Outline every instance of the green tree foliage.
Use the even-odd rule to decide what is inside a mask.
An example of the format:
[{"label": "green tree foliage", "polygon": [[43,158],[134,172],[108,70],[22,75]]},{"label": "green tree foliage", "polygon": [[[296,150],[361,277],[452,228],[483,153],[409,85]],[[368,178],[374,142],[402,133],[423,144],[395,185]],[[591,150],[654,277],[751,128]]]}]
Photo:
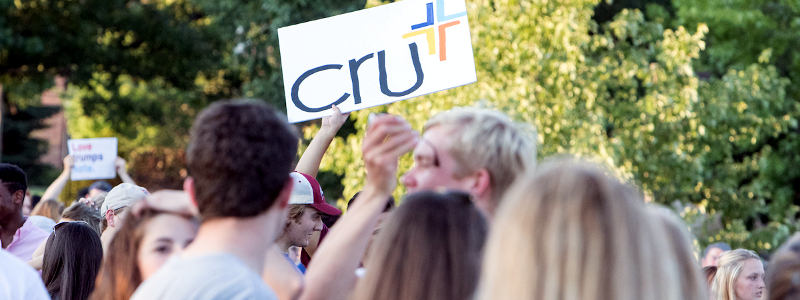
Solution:
[{"label": "green tree foliage", "polygon": [[[683,216],[693,224],[700,246],[720,240],[751,249],[768,250],[781,242],[794,230],[796,172],[789,167],[798,160],[793,148],[797,126],[797,104],[787,94],[789,81],[781,77],[779,69],[764,63],[747,62],[742,69],[726,68],[719,78],[700,81],[694,69],[706,46],[705,35],[712,30],[702,23],[673,27],[661,23],[670,16],[663,7],[647,5],[648,18],[639,10],[623,9],[607,22],[597,23],[592,18],[597,1],[474,1],[468,5],[478,79],[474,84],[353,114],[358,133],[334,142],[332,154],[323,161],[323,168],[343,175],[344,200],[363,187],[363,166],[360,160],[360,142],[369,112],[386,111],[406,117],[419,130],[430,115],[460,105],[475,105],[502,110],[517,120],[536,126],[540,158],[566,153],[590,157],[608,165],[619,175],[636,183],[648,197],[659,203],[679,206]],[[401,158],[401,173],[411,166],[411,156]],[[316,128],[307,128],[306,135],[312,136]],[[401,186],[395,195],[405,193]]]}]

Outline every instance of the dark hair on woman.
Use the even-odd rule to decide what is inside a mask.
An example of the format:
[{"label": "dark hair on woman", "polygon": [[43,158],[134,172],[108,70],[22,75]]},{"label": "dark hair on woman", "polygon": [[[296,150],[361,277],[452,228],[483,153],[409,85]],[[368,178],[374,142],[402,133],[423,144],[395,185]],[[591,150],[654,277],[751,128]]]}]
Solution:
[{"label": "dark hair on woman", "polygon": [[84,300],[88,298],[95,286],[95,280],[101,265],[103,253],[100,238],[94,230],[83,222],[67,222],[58,224],[47,241],[43,261],[42,275],[44,283],[52,299],[57,300]]},{"label": "dark hair on woman", "polygon": [[713,282],[715,276],[717,271],[717,267],[715,266],[706,266],[708,267],[703,267],[702,271],[706,278],[706,282],[709,287],[710,287]]},{"label": "dark hair on woman", "polygon": [[487,232],[487,224],[485,218],[473,204],[467,194],[456,193],[421,192],[409,195],[384,224],[378,234],[365,263],[370,266],[363,279],[359,282],[353,299],[398,299],[408,300],[431,299],[470,299],[479,278],[482,250]]},{"label": "dark hair on woman", "polygon": [[152,209],[146,208],[137,215],[129,215],[124,221],[122,226],[115,235],[109,246],[107,257],[97,278],[96,288],[90,299],[105,300],[128,300],[143,280],[138,264],[138,252],[141,245],[148,222],[163,212]]}]

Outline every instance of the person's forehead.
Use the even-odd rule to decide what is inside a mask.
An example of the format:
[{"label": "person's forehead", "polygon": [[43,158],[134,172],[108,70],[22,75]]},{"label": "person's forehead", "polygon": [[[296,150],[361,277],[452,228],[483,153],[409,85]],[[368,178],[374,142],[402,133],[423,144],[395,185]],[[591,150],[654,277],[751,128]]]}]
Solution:
[{"label": "person's forehead", "polygon": [[424,133],[422,137],[422,141],[418,143],[415,149],[415,155],[434,155],[435,152],[441,155],[448,151],[446,151],[447,146],[450,141],[451,135],[448,134],[449,130],[447,130],[441,126],[435,126]]},{"label": "person's forehead", "polygon": [[747,275],[753,273],[757,273],[762,272],[763,268],[763,264],[760,260],[756,259],[747,259],[745,262],[743,270],[743,274]]}]

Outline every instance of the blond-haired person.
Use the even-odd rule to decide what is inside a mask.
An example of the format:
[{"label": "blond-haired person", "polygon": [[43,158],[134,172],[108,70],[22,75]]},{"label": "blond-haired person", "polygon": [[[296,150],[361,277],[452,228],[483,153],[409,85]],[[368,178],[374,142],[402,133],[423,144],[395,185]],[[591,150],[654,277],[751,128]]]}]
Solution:
[{"label": "blond-haired person", "polygon": [[707,294],[708,286],[706,277],[704,277],[699,264],[694,256],[693,241],[690,233],[687,229],[687,225],[677,216],[673,210],[662,206],[654,205],[648,205],[647,210],[656,222],[662,225],[666,233],[665,237],[671,246],[672,253],[675,264],[679,266],[681,284],[683,295],[683,299],[709,299]]},{"label": "blond-haired person", "polygon": [[739,249],[735,249],[721,254],[719,258],[718,267],[712,286],[712,290],[716,300],[750,300],[761,299],[764,292],[765,286],[764,278],[765,274],[764,268],[759,256],[753,250]]},{"label": "blond-haired person", "polygon": [[465,191],[474,197],[476,206],[491,219],[504,193],[516,178],[528,169],[534,169],[536,162],[536,148],[533,130],[527,131],[500,112],[470,107],[457,107],[436,115],[428,121],[424,128],[424,133],[414,151],[414,166],[402,176],[401,180],[407,189],[409,194],[420,191],[432,191],[444,189]]},{"label": "blond-haired person", "polygon": [[543,165],[540,172],[530,173],[516,182],[508,192],[497,212],[487,242],[480,281],[476,293],[476,299],[545,299],[582,300],[599,299],[637,300],[683,299],[679,268],[671,253],[665,230],[647,214],[641,196],[596,166],[571,160],[563,160]]}]

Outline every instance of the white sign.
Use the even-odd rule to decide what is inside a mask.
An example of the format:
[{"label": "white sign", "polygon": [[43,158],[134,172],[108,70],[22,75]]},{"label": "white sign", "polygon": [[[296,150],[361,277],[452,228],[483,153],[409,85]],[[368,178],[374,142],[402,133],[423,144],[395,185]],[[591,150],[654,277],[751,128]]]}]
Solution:
[{"label": "white sign", "polygon": [[406,0],[324,19],[278,29],[288,118],[291,123],[320,118],[331,114],[331,105],[336,104],[344,113],[415,97],[471,83],[477,81],[465,4],[464,0]]},{"label": "white sign", "polygon": [[74,158],[74,164],[71,173],[71,180],[75,181],[80,180],[111,179],[116,177],[115,161],[117,157],[117,150],[118,144],[116,136],[109,138],[104,138],[82,139],[68,140],[68,148],[69,154]]}]

